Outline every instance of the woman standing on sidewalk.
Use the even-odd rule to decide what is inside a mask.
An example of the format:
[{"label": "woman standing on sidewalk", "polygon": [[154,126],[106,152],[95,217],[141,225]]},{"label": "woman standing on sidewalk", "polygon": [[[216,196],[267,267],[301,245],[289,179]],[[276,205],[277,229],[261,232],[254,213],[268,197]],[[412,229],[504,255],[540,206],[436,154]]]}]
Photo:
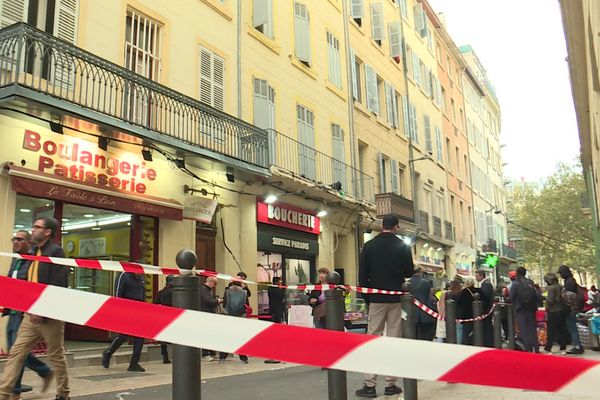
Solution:
[{"label": "woman standing on sidewalk", "polygon": [[562,298],[562,286],[559,284],[557,275],[553,273],[548,273],[543,277],[548,286],[547,291],[546,307],[547,315],[547,340],[544,349],[547,352],[551,352],[553,345],[556,339],[559,344],[560,352],[565,354],[568,337],[568,333],[566,323],[567,307]]}]

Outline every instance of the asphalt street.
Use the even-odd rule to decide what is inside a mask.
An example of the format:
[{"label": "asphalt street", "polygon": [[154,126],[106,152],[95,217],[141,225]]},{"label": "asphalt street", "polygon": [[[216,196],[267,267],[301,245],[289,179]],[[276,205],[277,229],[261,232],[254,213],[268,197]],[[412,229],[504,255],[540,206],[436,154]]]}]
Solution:
[{"label": "asphalt street", "polygon": [[[282,369],[225,377],[209,379],[202,382],[202,400],[240,399],[249,400],[260,399],[276,399],[283,398],[287,400],[302,399],[327,399],[327,371],[306,367],[298,367],[294,368]],[[151,387],[71,397],[75,400],[107,400],[111,399],[122,400],[167,400],[172,399],[171,390],[171,385],[161,385]],[[353,391],[362,385],[362,374],[349,373],[348,378],[348,398],[354,398]],[[379,389],[383,393],[383,383]]]}]

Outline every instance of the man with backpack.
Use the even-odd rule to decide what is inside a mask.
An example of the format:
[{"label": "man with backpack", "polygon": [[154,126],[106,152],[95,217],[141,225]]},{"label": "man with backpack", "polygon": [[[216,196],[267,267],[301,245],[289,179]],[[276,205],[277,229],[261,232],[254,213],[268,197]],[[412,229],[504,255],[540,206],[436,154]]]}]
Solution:
[{"label": "man with backpack", "polygon": [[519,335],[524,347],[524,351],[539,353],[539,345],[537,335],[536,313],[538,302],[538,293],[535,288],[532,280],[526,278],[526,270],[523,266],[516,269],[516,278],[510,289],[510,299],[513,304],[517,323],[519,330]]},{"label": "man with backpack", "polygon": [[[234,281],[225,290],[223,303],[225,311],[228,315],[238,317],[244,317],[246,313],[247,292],[242,286],[241,282]],[[226,359],[227,355],[226,353],[220,353],[219,362],[222,363]],[[239,355],[240,360],[244,363],[248,364],[248,357],[244,355]]]},{"label": "man with backpack", "polygon": [[569,312],[566,319],[567,328],[571,337],[573,348],[566,352],[568,354],[583,354],[584,352],[577,327],[577,313],[583,310],[584,300],[583,292],[575,280],[571,271],[567,265],[561,265],[558,269],[558,273],[564,281],[563,298],[569,308]]}]

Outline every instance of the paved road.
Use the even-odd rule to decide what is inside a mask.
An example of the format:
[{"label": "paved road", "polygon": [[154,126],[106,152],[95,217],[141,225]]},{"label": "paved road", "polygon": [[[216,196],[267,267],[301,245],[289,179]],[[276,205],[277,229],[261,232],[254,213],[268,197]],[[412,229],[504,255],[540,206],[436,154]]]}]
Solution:
[{"label": "paved road", "polygon": [[[210,379],[203,382],[202,387],[202,400],[239,399],[249,400],[260,399],[322,399],[327,398],[327,372],[319,369],[304,367],[282,369],[277,370]],[[138,399],[147,400],[171,400],[171,384],[151,387],[83,396],[74,396],[73,400],[107,400],[111,399],[134,400]],[[362,385],[360,374],[348,374],[349,399],[353,397],[353,391]]]}]

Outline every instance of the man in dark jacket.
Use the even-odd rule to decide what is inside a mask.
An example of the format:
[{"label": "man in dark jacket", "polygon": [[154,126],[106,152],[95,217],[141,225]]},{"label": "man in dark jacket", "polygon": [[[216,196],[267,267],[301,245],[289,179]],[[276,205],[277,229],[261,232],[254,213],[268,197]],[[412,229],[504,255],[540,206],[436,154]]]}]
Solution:
[{"label": "man in dark jacket", "polygon": [[[432,283],[423,277],[423,272],[421,268],[417,268],[414,275],[410,279],[410,290],[414,298],[431,309],[437,312],[437,303],[432,301],[432,296],[431,291],[432,287]],[[416,317],[416,338],[419,340],[432,341],[435,335],[436,323],[436,319],[419,308],[414,305]]]},{"label": "man in dark jacket", "polygon": [[[477,270],[475,276],[476,279],[479,284],[482,306],[482,310],[484,315],[489,313],[492,307],[494,298],[494,288],[490,281],[489,277],[486,276],[486,272],[482,270]],[[493,347],[493,328],[492,317],[490,314],[483,322],[484,346],[489,347]]]},{"label": "man in dark jacket", "polygon": [[[158,292],[156,297],[153,303],[171,307],[172,306],[173,276],[169,274],[166,278],[166,283],[164,287]],[[161,350],[161,354],[163,358],[163,364],[170,364],[171,362],[169,358],[168,349],[167,343],[161,342],[160,344]]]},{"label": "man in dark jacket", "polygon": [[526,269],[523,267],[518,267],[516,271],[516,279],[510,289],[510,299],[514,307],[517,324],[519,328],[519,335],[524,346],[524,350],[539,353],[539,344],[537,336],[537,325],[536,321],[537,301],[537,293],[531,280],[526,277]]},{"label": "man in dark jacket", "polygon": [[283,322],[283,317],[285,309],[285,291],[280,287],[281,283],[281,277],[274,277],[272,281],[273,285],[278,285],[268,287],[269,311],[271,315],[273,322],[279,323]]},{"label": "man in dark jacket", "polygon": [[[7,332],[6,330],[7,340],[7,347],[9,352],[16,339],[19,328],[23,319],[23,313],[18,311],[5,308],[1,316],[8,315]],[[31,353],[28,353],[24,366],[36,372],[42,379],[51,378],[51,371],[49,366]],[[23,254],[29,253],[31,236],[28,231],[20,230],[15,233],[11,240],[13,247],[13,252]],[[27,273],[30,261],[20,258],[16,258],[11,261],[8,276],[16,279],[27,280]],[[15,384],[13,391],[16,398],[19,398],[20,394],[32,390],[31,386],[21,384],[22,375],[25,368],[23,368],[20,376]]]},{"label": "man in dark jacket", "polygon": [[[68,371],[64,348],[64,322],[31,314],[25,314],[16,339],[0,380],[0,399],[4,400],[10,396],[17,380],[21,373],[24,362],[27,356],[42,336],[47,344],[47,354],[55,371],[45,378],[43,390],[47,390],[53,376],[56,376],[56,383],[57,389],[56,400],[68,400],[70,392],[68,378]],[[58,222],[52,217],[43,217],[35,220],[32,226],[32,239],[33,245],[32,254],[51,257],[64,257],[64,251],[54,240],[59,229]],[[67,287],[69,268],[37,260],[30,263],[27,273],[27,279],[32,282],[58,286]]]},{"label": "man in dark jacket", "polygon": [[[218,305],[224,301],[214,295],[213,291],[216,286],[218,282],[217,278],[212,276],[206,277],[205,283],[200,286],[201,307],[201,311],[212,313],[216,313]],[[207,349],[202,349],[201,354],[203,361],[213,361],[215,352],[211,350]]]},{"label": "man in dark jacket", "polygon": [[561,265],[558,269],[558,273],[564,281],[563,284],[565,292],[568,292],[567,296],[571,304],[567,304],[571,307],[566,317],[566,323],[571,339],[573,346],[566,354],[582,354],[584,353],[577,327],[577,312],[581,311],[582,304],[577,304],[579,286],[575,280],[571,271],[567,265]]},{"label": "man in dark jacket", "polygon": [[[398,217],[392,215],[388,215],[383,218],[382,225],[382,233],[365,243],[359,261],[359,285],[363,287],[400,291],[405,280],[413,275],[414,269],[411,248],[396,236],[399,223]],[[365,297],[365,301],[369,303],[368,334],[382,335],[384,327],[386,327],[386,335],[390,337],[401,337],[401,329],[402,307],[400,295],[371,294]],[[376,375],[368,374],[365,377],[364,387],[354,393],[359,397],[376,397]],[[403,392],[396,384],[397,377],[386,377],[385,395],[393,395]]]},{"label": "man in dark jacket", "polygon": [[[145,297],[144,276],[141,274],[137,274],[129,272],[122,272],[116,280],[116,289],[115,291],[116,297],[139,301],[144,301]],[[144,372],[145,370],[139,363],[144,340],[143,338],[136,337],[132,337],[133,341],[133,352],[130,360],[130,364],[127,370],[134,372]],[[104,368],[109,368],[111,356],[118,348],[130,338],[131,336],[119,333],[114,339],[107,350],[103,352],[102,359],[102,364]]]}]

